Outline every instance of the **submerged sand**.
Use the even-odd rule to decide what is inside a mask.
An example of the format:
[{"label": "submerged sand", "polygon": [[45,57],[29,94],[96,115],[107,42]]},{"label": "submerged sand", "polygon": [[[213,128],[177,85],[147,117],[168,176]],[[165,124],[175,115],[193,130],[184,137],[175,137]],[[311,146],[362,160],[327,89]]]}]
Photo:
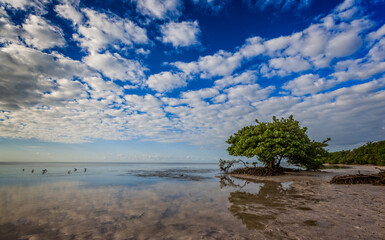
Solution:
[{"label": "submerged sand", "polygon": [[331,169],[318,172],[308,172],[290,173],[286,175],[269,177],[237,176],[198,181],[168,181],[143,187],[113,186],[88,186],[78,182],[58,182],[27,186],[20,185],[0,187],[0,239],[163,239],[385,239],[385,187],[369,185],[333,185],[328,182],[335,175],[379,172],[373,166],[353,166],[348,169]]}]

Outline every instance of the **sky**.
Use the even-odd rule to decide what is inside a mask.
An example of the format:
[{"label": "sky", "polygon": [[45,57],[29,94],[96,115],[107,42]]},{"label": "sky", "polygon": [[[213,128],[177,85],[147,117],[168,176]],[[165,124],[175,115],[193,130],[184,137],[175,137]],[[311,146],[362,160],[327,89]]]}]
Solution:
[{"label": "sky", "polygon": [[244,126],[260,121],[271,121],[273,116],[284,117],[291,115],[308,129],[309,138],[320,141],[330,137],[329,150],[351,149],[367,142],[385,140],[385,0],[221,0],[84,0],[0,0],[0,161],[106,161],[163,162],[183,161],[196,162],[215,162],[221,157],[228,157],[225,142],[229,136]]}]

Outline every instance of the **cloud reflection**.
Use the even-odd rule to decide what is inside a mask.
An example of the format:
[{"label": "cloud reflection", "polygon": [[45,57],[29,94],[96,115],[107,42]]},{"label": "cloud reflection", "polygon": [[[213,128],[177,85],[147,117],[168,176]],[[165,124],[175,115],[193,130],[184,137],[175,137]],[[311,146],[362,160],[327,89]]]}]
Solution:
[{"label": "cloud reflection", "polygon": [[218,191],[217,183],[213,182],[197,183],[160,183],[141,190],[119,186],[104,186],[92,188],[85,188],[81,183],[67,182],[59,182],[29,186],[12,186],[0,188],[0,227],[1,239],[5,238],[12,239],[24,238],[29,239],[185,239],[188,235],[191,239],[208,238],[226,238],[230,236],[239,239],[246,239],[252,237],[254,233],[249,231],[232,216],[227,210],[227,192]]}]

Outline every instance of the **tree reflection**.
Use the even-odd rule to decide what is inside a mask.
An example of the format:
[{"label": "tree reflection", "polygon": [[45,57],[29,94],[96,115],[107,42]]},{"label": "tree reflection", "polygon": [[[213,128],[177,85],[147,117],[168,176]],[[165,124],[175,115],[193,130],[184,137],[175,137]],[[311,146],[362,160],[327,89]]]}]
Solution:
[{"label": "tree reflection", "polygon": [[245,180],[241,182],[243,182],[243,184],[238,184],[234,182],[233,178],[232,178],[229,176],[225,175],[221,175],[220,178],[220,187],[221,189],[227,187],[229,187],[241,189],[247,185],[248,183],[249,185],[249,181]]},{"label": "tree reflection", "polygon": [[[232,214],[242,221],[248,229],[264,230],[269,221],[276,219],[278,214],[285,211],[289,204],[293,204],[292,200],[294,195],[294,190],[289,187],[285,187],[288,183],[284,183],[269,181],[255,181],[236,179],[229,176],[222,176],[220,179],[220,187],[223,188],[227,187],[235,189],[235,191],[230,192],[228,199],[231,205],[228,209]],[[291,195],[291,199],[287,197]]]}]

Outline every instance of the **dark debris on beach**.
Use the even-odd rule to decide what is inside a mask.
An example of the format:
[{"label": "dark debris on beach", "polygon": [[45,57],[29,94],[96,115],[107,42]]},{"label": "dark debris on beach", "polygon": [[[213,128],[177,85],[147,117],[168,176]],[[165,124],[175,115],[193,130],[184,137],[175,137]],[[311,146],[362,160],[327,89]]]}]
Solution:
[{"label": "dark debris on beach", "polygon": [[380,172],[376,174],[372,174],[366,175],[359,173],[355,175],[336,176],[331,179],[330,183],[335,184],[366,184],[381,185],[385,185],[385,170],[382,169],[376,168],[380,170]]}]

